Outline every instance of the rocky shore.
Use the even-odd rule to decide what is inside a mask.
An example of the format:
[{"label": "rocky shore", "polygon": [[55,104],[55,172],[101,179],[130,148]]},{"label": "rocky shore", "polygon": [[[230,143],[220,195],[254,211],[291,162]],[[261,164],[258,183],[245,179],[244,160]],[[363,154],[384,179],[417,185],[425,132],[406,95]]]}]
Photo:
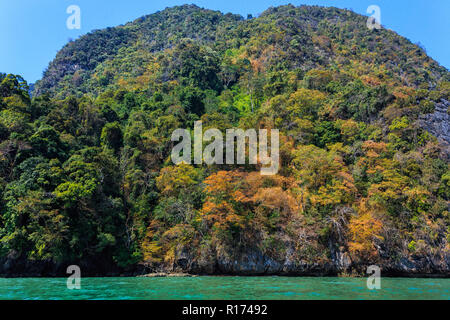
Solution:
[{"label": "rocky shore", "polygon": [[[165,264],[137,264],[126,269],[117,267],[112,261],[101,260],[81,261],[77,263],[64,263],[56,264],[50,261],[32,261],[19,256],[10,255],[0,259],[0,277],[63,277],[67,276],[66,270],[69,265],[74,264],[79,265],[83,276],[94,277],[130,276],[151,277],[190,277],[200,275],[206,275],[269,276],[273,275],[286,276],[365,276],[367,268],[370,264],[352,262],[346,253],[334,252],[330,262],[322,263],[310,263],[295,261],[290,261],[288,256],[284,261],[278,261],[255,251],[244,253],[232,259],[226,256],[211,257],[208,261],[197,260],[184,253],[179,253],[173,263]],[[450,278],[450,256],[446,256],[426,257],[417,256],[411,257],[405,257],[395,260],[385,260],[374,264],[380,267],[383,276],[398,277],[429,277]]]},{"label": "rocky shore", "polygon": [[197,275],[190,274],[186,273],[171,273],[160,272],[156,273],[151,273],[137,276],[140,277],[156,277],[154,278],[161,277],[196,277]]}]

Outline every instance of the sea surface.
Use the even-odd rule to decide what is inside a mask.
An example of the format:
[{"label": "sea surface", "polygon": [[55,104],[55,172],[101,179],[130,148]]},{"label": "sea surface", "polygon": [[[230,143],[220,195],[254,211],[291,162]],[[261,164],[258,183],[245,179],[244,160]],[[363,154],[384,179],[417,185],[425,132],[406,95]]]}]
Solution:
[{"label": "sea surface", "polygon": [[364,300],[381,299],[385,300],[394,299],[431,299],[450,300],[450,279],[386,278],[381,278],[381,289],[369,290],[366,283],[366,278],[299,277],[287,277],[269,276],[265,277],[201,276],[199,277],[178,277],[156,278],[131,277],[95,278],[81,278],[81,289],[67,289],[67,278],[0,278],[0,299],[41,299],[50,300],[57,299],[72,300],[87,299],[91,300],[130,299],[142,299],[146,300],[163,299],[184,299],[188,300],[205,299],[281,299],[312,300],[329,299]]}]

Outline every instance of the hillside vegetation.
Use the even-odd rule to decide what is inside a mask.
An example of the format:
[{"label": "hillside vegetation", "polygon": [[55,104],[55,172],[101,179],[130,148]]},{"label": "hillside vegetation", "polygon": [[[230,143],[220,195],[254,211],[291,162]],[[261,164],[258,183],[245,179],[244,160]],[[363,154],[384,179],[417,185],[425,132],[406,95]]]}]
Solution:
[{"label": "hillside vegetation", "polygon": [[[420,120],[448,111],[450,96],[450,74],[419,47],[390,30],[368,30],[365,17],[347,10],[310,6],[270,8],[257,18],[249,19],[187,5],[167,9],[115,28],[95,31],[65,45],[34,87],[33,99],[28,94],[28,85],[20,76],[0,74],[0,274],[64,274],[67,264],[79,264],[87,274],[153,271],[183,271],[197,273],[274,274],[345,274],[365,271],[366,265],[377,264],[390,274],[450,274],[450,182],[448,133],[426,131]],[[280,169],[277,175],[262,176],[257,165],[173,165],[170,157],[172,132],[178,128],[192,129],[196,120],[203,120],[203,130],[210,128],[272,128],[280,130]]]}]

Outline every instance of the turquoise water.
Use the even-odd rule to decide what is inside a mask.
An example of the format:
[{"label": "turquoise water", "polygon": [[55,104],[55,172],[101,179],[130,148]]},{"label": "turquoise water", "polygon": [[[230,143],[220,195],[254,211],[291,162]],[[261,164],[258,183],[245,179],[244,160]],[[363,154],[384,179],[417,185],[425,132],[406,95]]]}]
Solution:
[{"label": "turquoise water", "polygon": [[366,278],[360,278],[266,277],[203,277],[181,278],[146,278],[118,277],[116,278],[81,278],[81,290],[71,290],[67,289],[65,278],[0,278],[0,299],[138,299],[302,299],[306,300],[335,299],[450,299],[450,279],[381,278],[381,290],[369,290],[366,285]]}]

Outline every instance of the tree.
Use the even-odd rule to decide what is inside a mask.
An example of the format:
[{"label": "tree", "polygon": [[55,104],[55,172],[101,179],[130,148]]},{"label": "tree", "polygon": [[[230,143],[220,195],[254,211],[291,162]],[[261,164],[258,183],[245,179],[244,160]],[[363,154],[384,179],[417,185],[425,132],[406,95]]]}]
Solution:
[{"label": "tree", "polygon": [[351,219],[348,227],[350,240],[348,244],[350,252],[354,258],[367,262],[374,261],[378,254],[375,244],[377,240],[382,240],[383,238],[380,234],[383,226],[381,221],[374,217],[373,213],[364,200],[359,205],[359,215]]},{"label": "tree", "polygon": [[304,208],[309,205],[323,207],[329,209],[337,205],[351,204],[357,193],[353,178],[340,156],[334,152],[329,152],[311,145],[308,146],[301,146],[296,152],[293,162],[295,167],[294,174],[297,179],[299,188],[297,191],[299,200]]},{"label": "tree", "polygon": [[101,138],[102,144],[104,147],[113,149],[116,152],[120,151],[119,150],[123,145],[123,136],[122,131],[118,122],[113,122],[111,123],[107,123],[103,128],[101,134]]}]

